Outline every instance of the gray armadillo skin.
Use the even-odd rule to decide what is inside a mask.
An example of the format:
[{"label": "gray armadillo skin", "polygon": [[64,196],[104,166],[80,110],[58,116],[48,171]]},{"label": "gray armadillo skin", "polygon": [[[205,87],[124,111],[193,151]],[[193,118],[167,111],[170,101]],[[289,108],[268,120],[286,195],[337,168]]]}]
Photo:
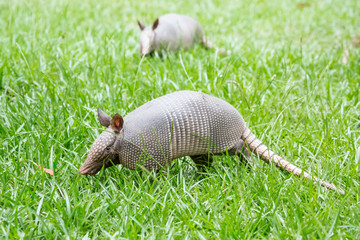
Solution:
[{"label": "gray armadillo skin", "polygon": [[122,117],[116,113],[113,118],[99,111],[99,121],[108,128],[95,141],[91,148],[87,159],[79,170],[82,174],[96,174],[101,168],[104,161],[106,167],[112,166],[109,159],[115,164],[121,164],[128,168],[133,169],[140,165],[148,169],[159,169],[174,159],[184,156],[203,156],[209,153],[218,154],[230,149],[229,153],[235,154],[244,141],[249,149],[263,160],[274,164],[279,168],[319,183],[323,186],[343,194],[344,191],[331,184],[309,174],[279,156],[270,150],[246,127],[243,119],[236,109],[226,102],[222,100],[202,93],[189,91],[179,91],[158,98],[146,103],[127,115],[124,119],[124,124],[122,128]]},{"label": "gray armadillo skin", "polygon": [[245,129],[245,122],[237,110],[228,103],[222,100],[202,93],[189,91],[179,91],[158,98],[144,104],[129,114],[124,118],[123,141],[119,153],[120,163],[129,168],[134,170],[140,162],[146,169],[158,169],[168,163],[172,160],[183,156],[207,154],[209,151],[215,154],[218,154],[232,148],[241,138]]},{"label": "gray armadillo skin", "polygon": [[[161,16],[150,26],[146,26],[139,21],[138,24],[141,30],[140,39],[140,54],[145,55],[151,54],[155,51],[162,55],[162,51],[178,51],[182,49],[187,50],[193,48],[197,44],[201,43],[202,46],[208,49],[219,49],[213,44],[207,40],[204,31],[199,22],[189,16],[172,13]],[[225,56],[225,51],[221,50],[220,54]]]},{"label": "gray armadillo skin", "polygon": [[156,50],[167,49],[170,51],[177,51],[181,48],[188,49],[193,47],[197,43],[201,42],[204,36],[204,32],[201,26],[197,21],[190,17],[182,15],[171,13],[159,17],[159,27],[155,29],[155,37],[154,41]]},{"label": "gray armadillo skin", "polygon": [[88,158],[91,159],[96,159],[100,158],[103,153],[103,149],[112,144],[117,139],[113,136],[115,135],[109,131],[103,131],[99,136],[94,142],[92,145],[90,152],[89,150]]}]

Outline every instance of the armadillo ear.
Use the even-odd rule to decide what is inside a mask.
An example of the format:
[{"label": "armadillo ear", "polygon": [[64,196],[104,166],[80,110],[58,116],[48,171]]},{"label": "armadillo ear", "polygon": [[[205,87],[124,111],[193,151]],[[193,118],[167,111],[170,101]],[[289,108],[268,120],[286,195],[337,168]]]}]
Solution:
[{"label": "armadillo ear", "polygon": [[112,118],[103,111],[99,108],[98,109],[98,119],[100,123],[102,126],[109,127],[110,125],[111,119]]},{"label": "armadillo ear", "polygon": [[145,26],[145,25],[138,20],[137,19],[137,24],[138,22],[139,28],[142,30],[140,31],[144,30]]},{"label": "armadillo ear", "polygon": [[111,124],[110,122],[111,127],[114,131],[115,133],[119,133],[120,131],[123,127],[124,120],[123,119],[118,113],[116,113],[111,120]]},{"label": "armadillo ear", "polygon": [[152,27],[153,31],[154,30],[158,27],[159,21],[158,17],[153,24]]}]

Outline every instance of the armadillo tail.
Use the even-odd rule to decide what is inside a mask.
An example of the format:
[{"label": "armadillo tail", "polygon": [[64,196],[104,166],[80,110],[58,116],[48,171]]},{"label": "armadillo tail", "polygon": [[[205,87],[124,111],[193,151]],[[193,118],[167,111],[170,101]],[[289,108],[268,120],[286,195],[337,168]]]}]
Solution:
[{"label": "armadillo tail", "polygon": [[250,129],[246,128],[242,136],[242,140],[247,143],[248,146],[251,151],[256,154],[264,161],[268,163],[273,163],[279,168],[287,171],[294,174],[299,177],[303,176],[307,179],[317,182],[322,186],[326,187],[329,189],[334,190],[338,192],[344,196],[344,191],[338,188],[332,184],[328,182],[322,180],[316,177],[312,176],[289,162],[285,160],[267,148],[255,135],[251,133]]}]

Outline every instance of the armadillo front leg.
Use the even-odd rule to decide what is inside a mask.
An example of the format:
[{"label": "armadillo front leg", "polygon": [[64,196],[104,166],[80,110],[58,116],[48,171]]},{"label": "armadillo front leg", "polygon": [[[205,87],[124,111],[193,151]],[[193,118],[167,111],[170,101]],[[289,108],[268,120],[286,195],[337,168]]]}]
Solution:
[{"label": "armadillo front leg", "polygon": [[228,150],[229,157],[230,156],[237,155],[243,163],[253,163],[253,161],[251,159],[250,153],[246,144],[245,145],[243,140],[239,140],[239,142],[232,148]]}]

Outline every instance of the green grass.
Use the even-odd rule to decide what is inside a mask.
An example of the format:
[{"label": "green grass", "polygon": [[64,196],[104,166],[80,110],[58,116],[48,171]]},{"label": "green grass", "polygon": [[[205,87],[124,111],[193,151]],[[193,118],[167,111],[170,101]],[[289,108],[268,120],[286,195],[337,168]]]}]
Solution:
[{"label": "green grass", "polygon": [[[200,1],[168,1],[62,0],[57,1],[39,0],[0,0],[0,234],[0,238],[91,239],[107,238],[180,239],[296,239],[360,239],[360,233],[360,137],[360,49],[351,42],[360,32],[360,2],[356,0],[342,1],[321,0],[317,1],[232,1],[228,0]],[[125,115],[147,101],[173,91],[186,89],[200,91],[225,99],[239,110],[252,131],[271,149],[300,167],[344,189],[346,194],[342,196],[312,183],[283,172],[254,158],[255,164],[251,170],[246,170],[236,158],[218,157],[213,167],[203,176],[197,175],[195,167],[188,158],[176,160],[169,166],[166,177],[152,183],[152,173],[142,174],[117,166],[91,177],[80,176],[77,171],[84,160],[91,143],[103,129],[97,121],[96,108],[101,107],[111,115],[116,112]],[[224,57],[198,47],[191,51],[171,54],[165,58],[147,58],[142,61],[139,55],[137,18],[149,24],[158,16],[168,12],[177,12],[192,16],[201,22],[210,40],[232,53]],[[32,162],[54,170],[55,176],[48,175],[37,168]],[[342,63],[344,49],[349,51],[348,64]]]}]

